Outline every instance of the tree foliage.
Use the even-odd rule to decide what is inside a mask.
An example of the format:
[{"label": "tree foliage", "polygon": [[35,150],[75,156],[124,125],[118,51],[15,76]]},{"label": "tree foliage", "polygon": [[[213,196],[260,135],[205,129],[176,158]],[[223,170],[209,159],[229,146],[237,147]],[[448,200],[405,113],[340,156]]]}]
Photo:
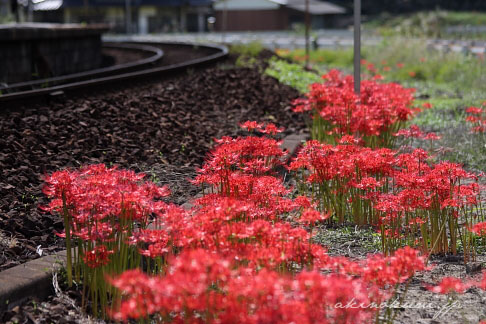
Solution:
[{"label": "tree foliage", "polygon": [[[460,1],[454,0],[366,0],[362,2],[363,14],[378,14],[386,12],[397,14],[402,13],[438,9],[450,10],[467,11],[482,10],[486,11],[486,1],[482,0],[464,0]],[[354,0],[327,0],[327,1],[352,9]]]}]

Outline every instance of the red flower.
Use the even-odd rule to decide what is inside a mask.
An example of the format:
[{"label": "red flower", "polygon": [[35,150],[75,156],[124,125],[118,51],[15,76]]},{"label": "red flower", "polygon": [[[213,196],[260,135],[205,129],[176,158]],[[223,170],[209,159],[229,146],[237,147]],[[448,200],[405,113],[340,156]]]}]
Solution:
[{"label": "red flower", "polygon": [[246,129],[251,132],[251,131],[256,130],[262,133],[267,134],[274,135],[278,133],[284,132],[284,128],[277,128],[275,124],[271,123],[267,123],[266,125],[263,123],[258,123],[255,121],[247,121],[244,123],[239,125],[243,128]]},{"label": "red flower", "polygon": [[462,293],[464,293],[471,285],[467,283],[463,283],[459,278],[450,277],[446,277],[441,280],[441,281],[437,286],[429,287],[427,287],[427,289],[435,293],[443,294],[447,294],[451,292]]},{"label": "red flower", "polygon": [[[414,89],[406,89],[395,83],[380,84],[375,80],[364,80],[361,85],[361,94],[359,98],[354,92],[354,81],[352,76],[342,76],[338,70],[331,70],[328,74],[324,75],[325,83],[321,84],[317,83],[312,85],[310,92],[306,94],[307,99],[299,99],[294,102],[295,111],[299,112],[308,111],[314,111],[314,118],[322,118],[323,132],[340,137],[346,135],[367,136],[382,136],[381,140],[385,140],[389,131],[399,128],[400,123],[405,121],[415,114],[416,109],[412,108]],[[375,67],[369,66],[373,73]]]},{"label": "red flower", "polygon": [[479,236],[486,236],[486,222],[482,222],[474,225],[470,230],[472,232]]},{"label": "red flower", "polygon": [[112,250],[107,250],[106,246],[104,245],[97,245],[93,250],[87,251],[85,253],[83,257],[83,260],[86,265],[91,268],[95,268],[106,265],[110,262],[110,260],[109,256],[115,252]]},{"label": "red flower", "polygon": [[324,214],[314,209],[309,209],[311,208],[304,210],[301,216],[298,221],[301,223],[303,223],[312,225],[317,222],[322,221],[330,217],[329,213]]}]

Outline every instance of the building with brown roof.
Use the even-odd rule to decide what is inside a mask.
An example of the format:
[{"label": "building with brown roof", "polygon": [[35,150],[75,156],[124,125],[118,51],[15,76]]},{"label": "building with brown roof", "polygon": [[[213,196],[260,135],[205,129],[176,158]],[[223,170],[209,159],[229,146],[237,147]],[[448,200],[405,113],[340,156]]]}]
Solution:
[{"label": "building with brown roof", "polygon": [[[290,29],[297,24],[303,24],[305,19],[305,0],[224,0],[216,2],[213,6],[216,18],[215,29],[219,31],[224,29],[228,31],[250,31],[283,30]],[[309,11],[313,29],[319,29],[333,26],[336,20],[340,18],[345,12],[344,8],[328,2],[316,0],[309,0]]]}]

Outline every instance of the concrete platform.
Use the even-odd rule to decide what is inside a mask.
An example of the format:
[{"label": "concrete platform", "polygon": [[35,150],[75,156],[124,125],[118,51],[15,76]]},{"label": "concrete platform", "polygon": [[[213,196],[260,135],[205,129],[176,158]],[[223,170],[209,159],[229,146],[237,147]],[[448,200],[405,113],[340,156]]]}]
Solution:
[{"label": "concrete platform", "polygon": [[101,35],[108,30],[108,26],[104,25],[49,24],[37,23],[30,24],[12,24],[0,25],[0,83],[10,84],[19,82],[45,78],[80,72],[100,68],[102,60],[101,45]]}]

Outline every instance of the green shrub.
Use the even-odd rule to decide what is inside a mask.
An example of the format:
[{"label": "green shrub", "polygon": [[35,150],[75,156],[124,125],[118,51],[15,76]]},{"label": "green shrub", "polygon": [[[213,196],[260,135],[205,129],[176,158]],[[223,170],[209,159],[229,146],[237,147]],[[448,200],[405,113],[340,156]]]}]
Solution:
[{"label": "green shrub", "polygon": [[[313,64],[321,65],[325,65],[329,67],[346,67],[353,64],[353,53],[352,49],[341,49],[337,50],[325,49],[319,49],[317,50],[310,51],[309,56],[309,61]],[[305,62],[305,49],[297,49],[292,51],[288,51],[282,50],[277,53],[284,58],[290,59],[296,62]]]},{"label": "green shrub", "polygon": [[311,72],[305,70],[302,65],[294,64],[277,58],[277,57],[273,57],[269,61],[269,67],[265,70],[265,74],[275,78],[280,82],[290,86],[296,89],[302,93],[306,93],[309,89],[309,85],[317,82],[321,82],[321,78],[318,74]]},{"label": "green shrub", "polygon": [[263,43],[261,43],[257,41],[252,41],[252,42],[245,44],[235,44],[231,46],[229,50],[231,55],[232,54],[242,56],[253,57],[253,58],[257,57],[264,48],[262,44]]},{"label": "green shrub", "polygon": [[[370,21],[365,24],[365,28],[369,30],[376,31],[384,37],[395,35],[421,37],[436,37],[447,36],[446,29],[452,26],[482,26],[486,25],[486,13],[478,12],[457,12],[440,10],[419,12],[411,14],[398,15],[383,14]],[[455,35],[458,36],[468,36],[466,35]]]},{"label": "green shrub", "polygon": [[[383,75],[388,81],[429,81],[441,84],[446,84],[453,88],[468,91],[474,89],[483,91],[486,90],[486,71],[483,62],[477,56],[451,52],[447,53],[427,48],[425,39],[420,39],[389,38],[384,40],[381,44],[374,47],[368,47],[364,53],[364,58],[375,65],[379,73]],[[384,71],[386,66],[389,71]]]},{"label": "green shrub", "polygon": [[258,41],[254,41],[246,44],[236,44],[231,46],[229,50],[231,54],[238,56],[237,57],[235,64],[238,67],[249,67],[257,65],[258,61],[257,58],[258,56],[264,48],[262,44]]}]

